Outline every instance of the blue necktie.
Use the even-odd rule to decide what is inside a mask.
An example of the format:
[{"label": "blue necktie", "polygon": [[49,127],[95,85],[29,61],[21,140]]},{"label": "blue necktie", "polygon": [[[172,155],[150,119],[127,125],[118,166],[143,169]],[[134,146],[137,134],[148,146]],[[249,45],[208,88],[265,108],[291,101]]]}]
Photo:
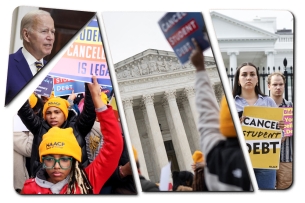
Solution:
[{"label": "blue necktie", "polygon": [[36,68],[38,74],[39,70],[40,71],[43,66],[41,62],[40,61],[37,61],[36,60],[35,65],[37,69]]}]

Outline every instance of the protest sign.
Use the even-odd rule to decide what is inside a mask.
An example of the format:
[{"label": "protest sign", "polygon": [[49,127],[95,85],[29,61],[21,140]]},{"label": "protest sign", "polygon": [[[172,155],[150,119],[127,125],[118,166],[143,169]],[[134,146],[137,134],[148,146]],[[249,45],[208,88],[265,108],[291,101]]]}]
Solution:
[{"label": "protest sign", "polygon": [[34,92],[37,94],[41,96],[50,97],[50,95],[53,89],[53,78],[51,76],[47,75],[43,81],[41,83],[36,89]]},{"label": "protest sign", "polygon": [[54,77],[58,77],[65,78],[77,81],[86,82],[92,82],[92,76],[95,75],[97,76],[97,80],[100,85],[111,85],[110,76],[102,42],[102,37],[100,33],[98,22],[96,18],[95,18],[90,21],[88,25],[83,28],[77,38],[64,54],[62,58],[60,58],[58,62],[51,71],[50,74]]},{"label": "protest sign", "polygon": [[281,145],[282,131],[278,126],[278,121],[283,120],[283,109],[281,108],[268,107],[254,106],[245,106],[243,116],[246,118],[243,120],[242,127],[244,136],[252,164],[253,168],[268,169],[278,169],[279,167],[280,149]]},{"label": "protest sign", "polygon": [[54,87],[54,96],[61,96],[70,95],[73,90],[75,94],[85,92],[85,84],[84,82],[80,82],[64,78],[54,77],[54,83],[53,81]]},{"label": "protest sign", "polygon": [[111,96],[112,98],[111,92],[112,94],[113,90],[112,86],[106,86],[102,85],[101,87],[101,91],[105,93],[106,94],[108,99],[110,100]]},{"label": "protest sign", "polygon": [[284,129],[284,136],[292,136],[293,134],[293,107],[284,107],[284,115],[283,117],[285,126]]},{"label": "protest sign", "polygon": [[206,29],[202,13],[198,12],[168,12],[160,19],[158,23],[164,35],[181,63],[184,64],[189,60],[189,57],[192,51],[195,47],[191,40],[193,38],[195,38],[197,42],[203,51],[210,47],[210,44],[207,36]]},{"label": "protest sign", "polygon": [[162,166],[160,177],[159,190],[162,191],[169,191],[170,186],[171,172],[171,162],[168,163],[168,164],[163,167]]}]

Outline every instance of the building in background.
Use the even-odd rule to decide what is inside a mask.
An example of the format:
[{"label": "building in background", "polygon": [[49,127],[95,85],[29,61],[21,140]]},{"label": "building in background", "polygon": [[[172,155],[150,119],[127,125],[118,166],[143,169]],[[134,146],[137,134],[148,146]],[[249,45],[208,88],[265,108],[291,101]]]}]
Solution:
[{"label": "building in background", "polygon": [[[115,64],[115,70],[127,123],[131,142],[138,152],[140,167],[142,174],[153,182],[159,182],[162,167],[171,162],[171,169],[180,171],[185,170],[191,171],[192,155],[195,150],[200,150],[199,145],[199,135],[197,129],[197,124],[198,116],[195,107],[195,68],[189,63],[185,65],[180,64],[174,52],[149,49]],[[223,90],[215,62],[213,57],[205,57],[205,64],[215,91],[216,98],[219,102],[224,91]]]}]

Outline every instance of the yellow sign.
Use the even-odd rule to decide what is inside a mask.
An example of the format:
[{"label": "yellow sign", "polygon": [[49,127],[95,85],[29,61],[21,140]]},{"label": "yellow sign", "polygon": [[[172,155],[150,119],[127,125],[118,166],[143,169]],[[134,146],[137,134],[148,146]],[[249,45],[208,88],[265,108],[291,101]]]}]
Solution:
[{"label": "yellow sign", "polygon": [[278,126],[278,121],[283,120],[283,108],[270,107],[250,106],[245,106],[244,109],[243,115],[245,118],[243,121],[242,126],[244,137],[245,138],[253,168],[268,169],[279,169],[280,149],[281,145],[282,131]]}]

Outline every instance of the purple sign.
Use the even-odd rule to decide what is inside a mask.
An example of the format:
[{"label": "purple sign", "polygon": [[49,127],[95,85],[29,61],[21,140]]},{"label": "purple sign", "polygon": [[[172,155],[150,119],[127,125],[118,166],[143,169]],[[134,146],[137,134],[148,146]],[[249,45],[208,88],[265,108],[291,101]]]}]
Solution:
[{"label": "purple sign", "polygon": [[206,29],[202,14],[203,13],[197,12],[168,12],[160,19],[158,23],[164,35],[181,63],[184,64],[189,60],[189,57],[192,51],[195,47],[191,39],[195,38],[197,42],[203,51],[210,47],[210,44],[206,33]]},{"label": "purple sign", "polygon": [[50,97],[50,95],[53,89],[53,79],[52,77],[48,75],[36,89],[34,92],[39,95],[41,96]]}]

